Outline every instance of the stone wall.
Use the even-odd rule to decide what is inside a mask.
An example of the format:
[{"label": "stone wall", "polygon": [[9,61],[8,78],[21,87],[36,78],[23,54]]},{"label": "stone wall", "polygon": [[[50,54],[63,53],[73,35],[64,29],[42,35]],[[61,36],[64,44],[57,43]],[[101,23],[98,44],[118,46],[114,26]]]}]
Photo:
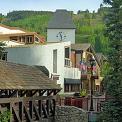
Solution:
[{"label": "stone wall", "polygon": [[72,106],[56,106],[56,111],[55,115],[56,113],[55,118],[55,122],[88,122],[88,116],[87,112],[82,109]]}]

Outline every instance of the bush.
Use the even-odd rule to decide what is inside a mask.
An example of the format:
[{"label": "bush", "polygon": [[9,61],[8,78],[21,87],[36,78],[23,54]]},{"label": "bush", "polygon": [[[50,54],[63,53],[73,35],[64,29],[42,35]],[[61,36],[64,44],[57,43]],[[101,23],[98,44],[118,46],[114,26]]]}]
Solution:
[{"label": "bush", "polygon": [[0,113],[0,122],[8,122],[10,120],[11,116],[11,112],[8,110],[6,111],[5,111],[2,113]]}]

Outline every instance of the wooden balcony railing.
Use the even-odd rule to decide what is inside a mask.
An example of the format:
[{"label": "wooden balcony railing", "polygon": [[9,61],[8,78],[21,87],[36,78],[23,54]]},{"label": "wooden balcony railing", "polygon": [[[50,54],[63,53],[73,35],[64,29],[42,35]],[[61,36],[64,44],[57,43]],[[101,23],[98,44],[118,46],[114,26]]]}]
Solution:
[{"label": "wooden balcony railing", "polygon": [[65,58],[65,60],[64,64],[66,67],[70,67],[71,66],[71,62],[69,58]]},{"label": "wooden balcony railing", "polygon": [[[98,70],[97,67],[95,67],[91,69],[91,68],[87,66],[87,64],[82,64],[81,66],[79,63],[78,67],[81,72],[81,79],[87,79],[89,75],[90,76],[91,75],[91,72],[92,72],[92,76],[94,79],[98,79],[98,76],[100,76],[98,75]],[[91,71],[92,70],[92,71]]]}]

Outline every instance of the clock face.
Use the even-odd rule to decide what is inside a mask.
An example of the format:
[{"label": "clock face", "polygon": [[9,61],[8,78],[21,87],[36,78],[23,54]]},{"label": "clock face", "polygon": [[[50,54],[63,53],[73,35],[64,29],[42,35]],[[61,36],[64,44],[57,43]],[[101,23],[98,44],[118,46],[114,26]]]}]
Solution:
[{"label": "clock face", "polygon": [[66,36],[67,35],[63,32],[57,32],[59,33],[55,36],[61,41],[65,40]]}]

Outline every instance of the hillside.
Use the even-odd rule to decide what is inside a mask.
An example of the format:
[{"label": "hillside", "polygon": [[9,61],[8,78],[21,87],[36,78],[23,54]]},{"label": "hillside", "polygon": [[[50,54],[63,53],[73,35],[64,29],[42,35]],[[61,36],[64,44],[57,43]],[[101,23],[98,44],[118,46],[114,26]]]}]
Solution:
[{"label": "hillside", "polygon": [[[73,20],[76,26],[76,43],[80,43],[84,42],[86,43],[88,42],[92,43],[95,48],[96,52],[101,52],[106,53],[106,52],[108,49],[108,41],[107,39],[104,35],[104,27],[105,29],[104,20],[104,16],[107,12],[106,8],[100,8],[96,14],[93,10],[93,13],[90,13],[88,10],[84,11],[78,11],[78,13],[76,14],[71,13],[72,17]],[[34,31],[42,35],[46,36],[46,29],[48,21],[49,21],[53,14],[53,12],[45,11],[14,11],[9,13],[8,13],[1,22],[6,25],[20,27],[29,31]]]}]

